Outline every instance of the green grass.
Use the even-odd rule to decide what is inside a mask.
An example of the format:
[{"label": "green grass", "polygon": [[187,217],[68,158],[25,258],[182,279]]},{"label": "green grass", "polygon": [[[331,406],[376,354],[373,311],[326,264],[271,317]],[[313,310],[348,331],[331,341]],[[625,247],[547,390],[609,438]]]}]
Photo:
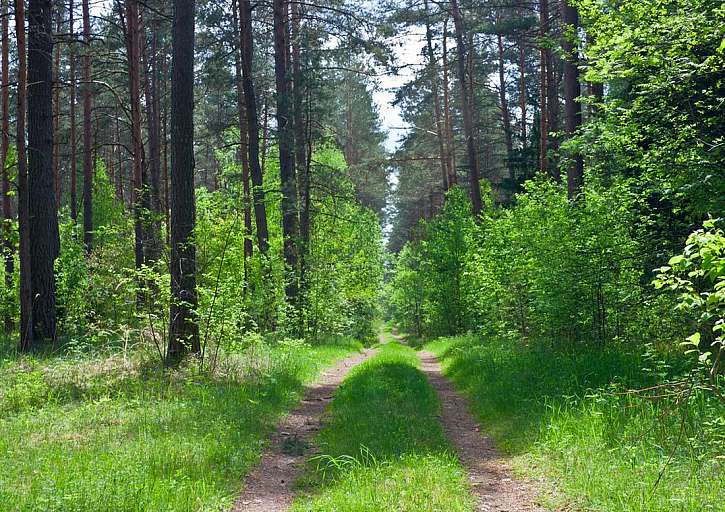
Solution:
[{"label": "green grass", "polygon": [[257,345],[241,354],[229,355],[213,376],[185,369],[168,373],[149,360],[117,356],[23,357],[5,356],[0,362],[0,475],[0,511],[170,511],[217,510],[230,505],[246,471],[258,460],[267,435],[282,413],[297,401],[304,385],[334,361],[361,348],[356,342],[341,342],[330,345],[295,347]]},{"label": "green grass", "polygon": [[463,468],[450,450],[438,418],[439,408],[437,397],[423,373],[416,367],[419,361],[414,350],[393,342],[381,347],[375,357],[353,370],[336,393],[325,426],[317,437],[322,454],[311,461],[309,471],[300,484],[304,489],[292,508],[294,512],[313,511],[364,511],[377,512],[390,510],[415,512],[436,511],[456,512],[472,510],[472,502]]},{"label": "green grass", "polygon": [[[654,385],[680,369],[620,347],[580,349],[568,351],[518,346],[510,341],[463,338],[437,340],[426,347],[443,358],[445,372],[468,397],[475,414],[503,451],[515,456],[518,468],[530,474],[547,476],[564,495],[563,499],[582,510],[621,512],[723,511],[725,493],[725,405],[705,393],[695,393],[684,409],[677,409],[671,399],[643,399],[623,392],[627,389]],[[661,480],[655,488],[661,470],[666,467]]]}]

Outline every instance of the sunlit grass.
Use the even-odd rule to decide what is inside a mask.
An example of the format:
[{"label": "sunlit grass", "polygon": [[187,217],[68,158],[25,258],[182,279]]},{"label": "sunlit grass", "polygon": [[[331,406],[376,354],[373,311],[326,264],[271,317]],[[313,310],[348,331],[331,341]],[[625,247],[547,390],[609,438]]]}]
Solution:
[{"label": "sunlit grass", "polygon": [[617,346],[569,351],[517,346],[509,341],[456,338],[435,341],[426,346],[443,358],[445,372],[467,396],[477,417],[496,441],[499,448],[516,457],[517,467],[530,474],[548,476],[569,499],[585,510],[621,512],[723,511],[725,487],[712,483],[725,481],[725,406],[712,397],[696,392],[683,409],[678,409],[670,399],[643,399],[623,392],[627,389],[656,384],[677,370],[670,365]]},{"label": "sunlit grass", "polygon": [[258,460],[268,433],[282,413],[297,401],[304,385],[335,360],[361,348],[354,341],[313,347],[268,347],[264,345],[224,358],[224,364],[212,375],[186,369],[168,373],[152,362],[116,357],[35,358],[7,359],[0,365],[0,479],[0,510],[43,511],[174,511],[217,510],[230,505],[246,471]]},{"label": "sunlit grass", "polygon": [[438,417],[439,405],[436,394],[421,371],[416,368],[419,361],[414,351],[393,341],[381,347],[378,355],[354,370],[335,394],[326,424],[317,439],[322,453],[311,461],[308,473],[300,484],[302,493],[293,507],[293,511],[385,511],[389,510],[417,512],[434,511],[472,511],[472,500],[467,486],[465,473],[446,440]]}]

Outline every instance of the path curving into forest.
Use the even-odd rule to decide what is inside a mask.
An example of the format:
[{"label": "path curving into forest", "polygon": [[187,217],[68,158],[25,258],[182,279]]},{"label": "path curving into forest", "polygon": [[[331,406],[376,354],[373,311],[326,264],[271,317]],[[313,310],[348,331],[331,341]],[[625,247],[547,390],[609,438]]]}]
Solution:
[{"label": "path curving into forest", "polygon": [[295,496],[294,483],[304,470],[304,463],[314,451],[313,443],[315,435],[320,429],[322,417],[335,391],[353,368],[375,355],[376,349],[367,349],[361,353],[342,360],[334,367],[325,371],[317,382],[307,388],[300,405],[285,417],[270,436],[270,446],[264,453],[259,463],[246,477],[243,490],[232,508],[232,512],[282,512],[288,510]]},{"label": "path curving into forest", "polygon": [[441,420],[447,437],[453,445],[460,460],[467,472],[472,493],[476,499],[476,512],[545,512],[536,502],[536,489],[532,483],[515,479],[507,462],[495,448],[492,439],[482,434],[480,427],[469,410],[467,400],[455,390],[453,384],[443,375],[439,361],[432,352],[422,351],[418,353],[421,360],[421,368],[438,394],[441,405]]}]

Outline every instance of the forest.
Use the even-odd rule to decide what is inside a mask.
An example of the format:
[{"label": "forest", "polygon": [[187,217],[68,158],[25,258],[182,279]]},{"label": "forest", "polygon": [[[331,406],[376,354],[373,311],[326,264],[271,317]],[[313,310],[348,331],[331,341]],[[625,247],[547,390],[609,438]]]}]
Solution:
[{"label": "forest", "polygon": [[725,512],[725,6],[715,0],[0,0],[0,254],[0,511],[465,512],[484,511]]}]

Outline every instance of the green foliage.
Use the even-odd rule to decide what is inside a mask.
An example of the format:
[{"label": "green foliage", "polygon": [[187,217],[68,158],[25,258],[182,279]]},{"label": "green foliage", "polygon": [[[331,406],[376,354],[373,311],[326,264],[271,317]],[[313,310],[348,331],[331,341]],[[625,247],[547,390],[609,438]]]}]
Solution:
[{"label": "green foliage", "polygon": [[666,266],[660,267],[658,275],[654,282],[656,289],[665,287],[678,295],[678,308],[686,311],[690,317],[696,317],[701,330],[689,336],[683,344],[690,348],[687,353],[697,352],[700,363],[706,367],[713,382],[718,376],[725,334],[725,234],[714,219],[705,222],[704,229],[697,230],[688,237],[684,252],[671,258]]},{"label": "green foliage", "polygon": [[417,369],[418,358],[413,350],[396,343],[380,346],[379,353],[370,360],[355,368],[336,393],[330,408],[330,418],[317,438],[323,452],[311,461],[306,479],[314,496],[299,498],[293,507],[293,511],[368,511],[395,510],[412,512],[441,510],[462,512],[473,510],[473,501],[467,488],[465,473],[459,462],[451,453],[438,417],[440,406],[435,392],[422,372]]}]

